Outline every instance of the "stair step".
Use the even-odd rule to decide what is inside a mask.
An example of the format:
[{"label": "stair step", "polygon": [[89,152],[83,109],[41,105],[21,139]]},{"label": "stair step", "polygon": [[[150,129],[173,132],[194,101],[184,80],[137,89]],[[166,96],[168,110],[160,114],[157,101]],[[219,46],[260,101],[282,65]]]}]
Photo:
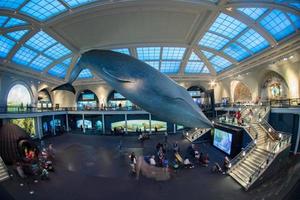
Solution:
[{"label": "stair step", "polygon": [[252,173],[250,172],[253,172],[249,170],[241,165],[240,164],[237,168],[237,170],[240,170],[245,176],[250,177]]},{"label": "stair step", "polygon": [[255,172],[257,168],[250,163],[249,165],[249,162],[244,162],[242,163],[241,163],[244,168],[248,170],[252,173],[254,173]]},{"label": "stair step", "polygon": [[239,169],[236,169],[232,172],[234,173],[240,177],[240,178],[246,182],[248,182],[246,181],[250,178]]},{"label": "stair step", "polygon": [[250,167],[255,171],[259,168],[260,164],[256,162],[252,159],[247,159],[247,161],[246,159],[244,163]]},{"label": "stair step", "polygon": [[247,185],[245,181],[241,179],[240,180],[240,176],[239,178],[236,174],[232,173],[230,173],[230,176],[235,180],[241,185],[244,187],[248,186]]}]

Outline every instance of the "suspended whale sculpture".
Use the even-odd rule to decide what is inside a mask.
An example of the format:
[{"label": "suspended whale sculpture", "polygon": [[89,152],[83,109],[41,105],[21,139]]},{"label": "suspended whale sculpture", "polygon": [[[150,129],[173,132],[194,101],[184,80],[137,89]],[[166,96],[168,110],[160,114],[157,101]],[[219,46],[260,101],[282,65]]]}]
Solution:
[{"label": "suspended whale sculpture", "polygon": [[213,127],[211,123],[206,117],[195,103],[189,93],[182,87],[167,76],[145,63],[128,55],[108,50],[92,50],[83,54],[71,73],[68,83],[55,88],[52,90],[67,90],[73,92],[75,95],[75,89],[71,84],[73,83],[84,68],[89,68],[97,75],[103,79],[109,85],[135,104],[159,118],[166,121],[182,125],[188,127],[194,127],[208,128]]}]

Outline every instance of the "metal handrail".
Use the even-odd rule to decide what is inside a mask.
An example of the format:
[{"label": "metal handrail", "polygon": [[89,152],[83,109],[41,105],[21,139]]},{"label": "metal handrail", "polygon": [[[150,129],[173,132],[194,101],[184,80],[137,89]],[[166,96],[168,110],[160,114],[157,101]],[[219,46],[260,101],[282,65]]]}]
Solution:
[{"label": "metal handrail", "polygon": [[251,152],[256,145],[253,139],[243,150],[232,159],[230,161],[231,167],[229,171],[230,173],[237,165],[237,164],[245,158],[247,154]]},{"label": "metal handrail", "polygon": [[[290,144],[291,136],[291,134],[284,134],[282,138],[276,142],[272,149],[268,154],[267,158],[259,165],[258,170],[255,171],[251,176],[248,183],[247,182],[247,187],[249,187],[251,183],[253,183],[259,176],[263,171],[263,170],[267,168],[268,165],[272,163],[272,161],[277,153],[281,152],[284,149]],[[286,145],[282,146],[282,143]],[[264,166],[265,165],[267,166]]]}]

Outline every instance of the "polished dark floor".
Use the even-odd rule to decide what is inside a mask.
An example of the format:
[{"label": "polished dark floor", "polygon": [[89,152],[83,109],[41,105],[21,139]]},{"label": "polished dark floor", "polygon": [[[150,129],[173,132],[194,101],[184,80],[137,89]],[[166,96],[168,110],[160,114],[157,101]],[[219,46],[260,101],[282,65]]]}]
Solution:
[{"label": "polished dark floor", "polygon": [[[0,189],[1,200],[10,198],[24,200],[28,199],[51,200],[58,200],[63,199],[67,200],[86,199],[102,199],[106,200],[115,199],[146,200],[187,199],[191,200],[208,199],[222,199],[226,200],[237,199],[270,199],[274,200],[278,199],[297,199],[297,187],[296,183],[300,176],[300,167],[299,158],[291,158],[286,167],[277,174],[273,179],[258,187],[246,192],[229,176],[220,174],[214,174],[209,171],[213,162],[222,162],[224,154],[209,144],[205,143],[197,144],[200,151],[209,153],[212,164],[208,167],[197,167],[193,169],[183,169],[172,175],[171,179],[167,181],[157,181],[143,177],[142,176],[137,180],[129,174],[128,155],[132,150],[139,155],[149,155],[154,153],[157,142],[165,140],[163,136],[154,136],[149,140],[145,142],[143,146],[138,142],[136,137],[124,137],[102,136],[80,135],[68,134],[47,139],[46,143],[53,143],[57,151],[55,165],[56,171],[50,174],[51,178],[49,181],[40,181],[37,183],[30,182],[22,187],[19,186],[20,181],[15,178],[6,181],[1,184]],[[179,140],[182,154],[184,155],[189,143],[179,135],[168,137],[169,144]],[[120,152],[118,147],[121,140],[122,142],[122,148]],[[34,194],[29,194],[30,189],[34,191]],[[286,192],[292,190],[291,194]]]}]

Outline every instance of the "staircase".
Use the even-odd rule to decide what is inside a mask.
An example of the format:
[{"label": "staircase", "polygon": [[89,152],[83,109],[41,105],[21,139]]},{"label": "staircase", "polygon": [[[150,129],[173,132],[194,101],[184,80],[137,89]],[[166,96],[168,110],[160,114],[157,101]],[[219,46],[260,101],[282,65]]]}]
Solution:
[{"label": "staircase", "polygon": [[269,110],[268,108],[255,108],[249,127],[244,127],[253,140],[244,150],[233,159],[231,161],[231,167],[228,171],[229,175],[247,190],[263,173],[268,167],[280,152],[287,148],[290,144],[291,137],[289,134],[277,132],[263,119],[267,114]]},{"label": "staircase", "polygon": [[9,173],[8,175],[7,169],[1,157],[0,158],[0,182],[1,182],[9,178]]},{"label": "staircase", "polygon": [[184,135],[186,138],[187,139],[191,142],[195,141],[196,140],[202,136],[206,133],[212,129],[209,128],[193,128],[195,129],[191,129],[190,131],[184,133]]}]

